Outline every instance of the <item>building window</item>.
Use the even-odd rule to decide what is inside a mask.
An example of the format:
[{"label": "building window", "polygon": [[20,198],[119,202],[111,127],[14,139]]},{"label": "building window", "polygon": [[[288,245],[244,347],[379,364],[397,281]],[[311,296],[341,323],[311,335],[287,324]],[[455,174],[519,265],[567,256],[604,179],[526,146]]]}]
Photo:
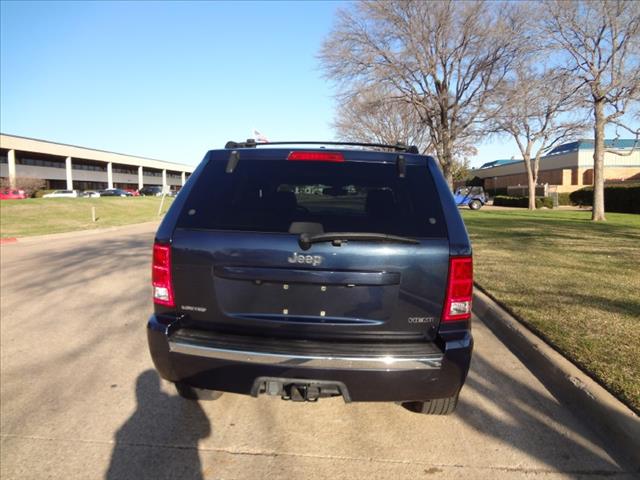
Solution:
[{"label": "building window", "polygon": [[130,169],[119,167],[113,167],[112,170],[113,173],[127,174],[132,175],[137,175],[137,169]]},{"label": "building window", "polygon": [[74,188],[81,190],[102,190],[107,188],[107,182],[82,181],[74,180]]},{"label": "building window", "polygon": [[66,181],[64,180],[46,180],[46,183],[47,189],[55,190],[62,189],[66,189]]},{"label": "building window", "polygon": [[72,166],[73,170],[80,170],[95,171],[106,172],[106,166],[96,165],[91,164],[73,163],[72,161]]},{"label": "building window", "polygon": [[15,160],[17,164],[33,166],[44,167],[56,168],[60,168],[65,169],[65,161],[58,161],[38,159],[28,158],[19,158]]}]

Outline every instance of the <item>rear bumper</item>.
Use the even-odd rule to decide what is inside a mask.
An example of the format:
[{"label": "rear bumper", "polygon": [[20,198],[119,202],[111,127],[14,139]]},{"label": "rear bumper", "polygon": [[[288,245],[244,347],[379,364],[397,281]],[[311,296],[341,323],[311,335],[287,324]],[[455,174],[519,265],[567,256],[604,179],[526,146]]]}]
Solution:
[{"label": "rear bumper", "polygon": [[353,401],[407,401],[449,397],[456,394],[463,385],[470,363],[473,340],[468,332],[457,340],[445,343],[443,349],[436,348],[431,344],[425,344],[425,348],[388,348],[378,345],[374,348],[364,348],[357,352],[341,349],[334,344],[327,343],[322,348],[316,343],[283,341],[267,345],[257,339],[249,339],[242,343],[227,336],[208,334],[204,337],[182,330],[177,322],[154,315],[149,319],[147,332],[151,356],[160,375],[167,380],[184,382],[195,387],[251,395],[256,394],[255,383],[260,378],[278,378],[327,382],[343,385],[348,393],[344,398]]}]

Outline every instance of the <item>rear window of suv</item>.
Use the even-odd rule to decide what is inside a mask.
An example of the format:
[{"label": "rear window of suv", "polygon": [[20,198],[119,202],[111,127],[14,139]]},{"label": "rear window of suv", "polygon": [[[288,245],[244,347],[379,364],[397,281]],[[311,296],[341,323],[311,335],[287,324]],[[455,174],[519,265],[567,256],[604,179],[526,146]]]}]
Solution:
[{"label": "rear window of suv", "polygon": [[198,177],[183,208],[177,224],[178,228],[288,233],[293,222],[306,222],[319,224],[324,232],[370,232],[419,237],[445,237],[446,233],[439,198],[426,165],[407,165],[405,178],[399,178],[395,163],[349,161],[342,163],[310,162],[296,162],[283,160],[241,159],[232,173],[225,173],[226,162],[218,160],[210,162]]}]

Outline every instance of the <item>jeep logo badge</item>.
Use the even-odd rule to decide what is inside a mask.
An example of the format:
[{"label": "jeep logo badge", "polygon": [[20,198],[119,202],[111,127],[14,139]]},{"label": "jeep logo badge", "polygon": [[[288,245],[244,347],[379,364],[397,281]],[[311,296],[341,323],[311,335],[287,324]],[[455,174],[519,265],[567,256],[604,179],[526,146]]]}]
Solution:
[{"label": "jeep logo badge", "polygon": [[309,264],[315,266],[320,265],[323,259],[320,255],[306,255],[298,254],[297,252],[293,252],[291,256],[287,258],[287,262],[294,264]]}]

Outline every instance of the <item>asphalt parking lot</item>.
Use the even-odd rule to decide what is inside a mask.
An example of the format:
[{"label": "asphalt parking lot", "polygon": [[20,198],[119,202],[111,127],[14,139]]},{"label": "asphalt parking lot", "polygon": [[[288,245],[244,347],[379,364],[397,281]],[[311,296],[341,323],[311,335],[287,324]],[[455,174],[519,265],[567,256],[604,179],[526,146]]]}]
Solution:
[{"label": "asphalt parking lot", "polygon": [[346,404],[340,399],[326,399],[314,404],[298,404],[265,397],[257,399],[227,394],[217,401],[194,403],[177,398],[172,386],[157,378],[147,351],[144,325],[150,310],[150,251],[155,226],[147,224],[122,228],[106,233],[78,234],[2,245],[1,251],[0,478],[32,478],[183,479],[328,478],[408,479],[431,478],[634,478],[633,474],[617,463],[603,440],[595,437],[566,409],[561,406],[526,368],[476,317],[473,324],[476,343],[472,368],[456,414],[445,418],[416,415],[392,404]]}]

